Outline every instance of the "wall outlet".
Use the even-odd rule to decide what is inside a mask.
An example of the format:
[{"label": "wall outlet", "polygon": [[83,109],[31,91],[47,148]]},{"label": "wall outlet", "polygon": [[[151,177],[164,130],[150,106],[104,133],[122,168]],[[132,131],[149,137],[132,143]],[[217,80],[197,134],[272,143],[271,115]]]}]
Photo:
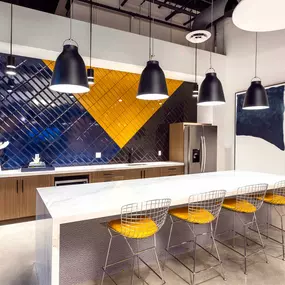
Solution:
[{"label": "wall outlet", "polygon": [[161,156],[162,155],[162,151],[160,149],[158,152],[158,156]]},{"label": "wall outlet", "polygon": [[101,158],[101,152],[96,152],[95,154],[95,158]]}]

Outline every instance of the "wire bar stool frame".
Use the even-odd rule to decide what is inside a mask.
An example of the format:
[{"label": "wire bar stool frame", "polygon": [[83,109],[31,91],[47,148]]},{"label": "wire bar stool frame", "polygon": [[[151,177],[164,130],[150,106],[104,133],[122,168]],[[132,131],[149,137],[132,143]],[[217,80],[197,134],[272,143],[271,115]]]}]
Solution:
[{"label": "wire bar stool frame", "polygon": [[[141,279],[142,283],[147,283],[140,275],[140,267],[139,262],[142,262],[146,266],[165,284],[165,282],[156,249],[156,234],[161,228],[165,222],[169,208],[171,203],[171,199],[166,198],[162,199],[149,200],[141,203],[133,203],[122,206],[121,211],[121,217],[116,229],[110,226],[112,221],[106,224],[110,237],[105,262],[103,268],[103,273],[100,284],[103,285],[105,276],[106,275],[111,279],[114,284],[119,285],[107,271],[107,268],[127,261],[132,260],[132,268],[131,285],[134,285],[134,275]],[[125,240],[132,255],[131,257],[108,264],[111,247],[113,239],[118,236],[123,237]],[[159,274],[140,257],[140,254],[153,250],[159,271]],[[140,251],[139,241],[153,236],[153,245]],[[136,248],[133,247],[129,241],[129,239],[136,240]],[[135,271],[135,264],[137,264],[137,274]],[[143,227],[143,233],[141,230]]]},{"label": "wire bar stool frame", "polygon": [[[282,206],[284,210],[285,208],[285,180],[281,180],[283,181],[279,181],[274,184],[274,188],[272,192],[272,201],[276,200],[276,203],[272,203],[268,202],[265,199],[264,204],[266,204],[267,209],[266,218],[266,234],[265,234],[261,232],[261,235],[281,245],[282,247],[282,260],[285,261],[285,238],[284,233],[285,231],[284,226],[284,222],[285,212],[283,213],[279,210]],[[272,224],[271,219],[272,221],[271,210],[273,208],[277,214],[280,218],[280,223],[281,227],[277,227],[277,226]],[[281,235],[281,241],[278,240],[270,236],[269,235],[269,228],[271,227],[280,231]],[[282,197],[283,203],[278,203],[280,196]],[[252,230],[257,232],[254,228]]]},{"label": "wire bar stool frame", "polygon": [[[265,251],[265,247],[258,225],[256,216],[256,212],[260,209],[263,204],[264,198],[268,188],[268,184],[261,183],[259,184],[255,184],[243,186],[238,188],[236,195],[233,199],[235,201],[233,209],[226,208],[226,209],[233,213],[233,228],[225,231],[221,233],[217,234],[216,233],[218,223],[216,223],[215,228],[215,235],[216,241],[240,255],[244,257],[244,274],[247,275],[247,258],[262,251],[265,257],[266,264],[268,261],[267,256]],[[216,237],[224,234],[232,230],[232,246],[230,246],[221,240],[216,238]],[[244,240],[243,247],[243,253],[235,249],[236,242],[235,244],[236,235],[242,236]],[[255,225],[258,235],[260,242],[258,242],[252,239],[247,235],[248,229],[251,230],[253,225]],[[250,254],[247,253],[248,241],[250,241],[260,246],[262,248]],[[236,231],[236,216],[241,223],[243,227],[243,234]],[[241,214],[253,214],[252,218],[249,222],[245,222],[241,217]],[[225,206],[223,204],[223,209]],[[246,205],[245,207],[242,205]]]},{"label": "wire bar stool frame", "polygon": [[[176,216],[169,215],[171,221],[171,225],[166,250],[167,253],[171,256],[189,271],[190,283],[188,284],[195,284],[195,275],[204,271],[212,269],[215,267],[220,266],[221,270],[221,275],[224,280],[226,280],[224,270],[217,246],[214,236],[214,232],[213,223],[219,216],[220,211],[226,194],[226,190],[216,190],[207,192],[193,195],[189,196],[188,205],[188,218],[187,220],[179,218]],[[183,222],[186,223],[189,229],[193,236],[193,240],[189,240],[175,245],[170,245],[174,224]],[[193,268],[191,268],[184,263],[183,261],[170,251],[170,249],[193,242],[194,246],[193,252],[194,251],[193,264]],[[197,246],[201,248],[211,256],[215,258],[218,262],[218,263],[210,267],[197,271],[196,270],[197,256],[196,254]],[[212,242],[212,247],[214,247],[216,254],[216,256],[210,251],[196,241],[199,236],[204,236],[206,235],[210,235]],[[210,232],[196,233],[195,227],[200,224],[203,225],[210,224]],[[190,218],[197,214],[203,212],[204,210],[209,213],[204,221],[199,221],[199,217],[197,220]],[[165,266],[167,257],[165,256],[164,266]]]}]

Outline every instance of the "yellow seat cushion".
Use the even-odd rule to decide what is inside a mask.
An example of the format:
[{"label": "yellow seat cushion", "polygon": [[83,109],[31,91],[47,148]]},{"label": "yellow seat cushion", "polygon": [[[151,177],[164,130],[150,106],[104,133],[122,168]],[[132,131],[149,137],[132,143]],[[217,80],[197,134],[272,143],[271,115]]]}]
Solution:
[{"label": "yellow seat cushion", "polygon": [[153,235],[158,231],[158,227],[157,226],[153,220],[149,218],[142,218],[141,220],[134,222],[127,223],[121,224],[121,219],[110,221],[108,224],[109,227],[120,234],[128,238],[134,238],[138,239],[147,238]]},{"label": "yellow seat cushion", "polygon": [[256,211],[256,207],[252,204],[249,202],[245,200],[227,199],[225,199],[223,205],[224,208],[234,211],[239,212],[248,213],[252,213]]},{"label": "yellow seat cushion", "polygon": [[202,224],[206,224],[212,222],[215,218],[208,210],[201,208],[200,209],[196,208],[190,211],[190,214],[188,211],[188,207],[186,206],[187,207],[183,207],[169,210],[169,214],[175,217],[186,221],[192,223]]},{"label": "yellow seat cushion", "polygon": [[264,202],[276,205],[285,205],[285,197],[281,195],[271,194],[273,193],[269,193],[265,195]]}]

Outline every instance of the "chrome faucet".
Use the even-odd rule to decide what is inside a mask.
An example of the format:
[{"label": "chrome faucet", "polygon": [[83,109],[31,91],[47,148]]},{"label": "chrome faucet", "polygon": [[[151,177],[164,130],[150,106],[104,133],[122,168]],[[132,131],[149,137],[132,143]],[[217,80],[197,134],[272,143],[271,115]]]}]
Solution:
[{"label": "chrome faucet", "polygon": [[128,163],[133,163],[133,150],[135,149],[131,148],[130,149],[128,156]]}]

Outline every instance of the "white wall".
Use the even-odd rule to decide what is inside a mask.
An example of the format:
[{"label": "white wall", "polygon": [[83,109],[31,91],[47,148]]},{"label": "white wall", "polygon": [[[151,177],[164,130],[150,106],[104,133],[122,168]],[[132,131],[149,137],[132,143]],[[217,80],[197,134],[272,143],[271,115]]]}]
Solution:
[{"label": "white wall", "polygon": [[[224,23],[225,37],[225,49],[227,58],[226,69],[226,83],[224,86],[227,102],[225,106],[213,110],[213,122],[219,126],[219,169],[233,169],[234,165],[234,128],[235,120],[234,116],[235,100],[234,102],[236,92],[245,90],[249,87],[251,80],[254,76],[255,33],[242,31],[234,26],[231,19],[227,19]],[[268,33],[260,33],[258,36],[258,75],[262,80],[263,86],[273,85],[277,83],[285,82],[285,30],[281,31]],[[264,149],[257,146],[262,145],[262,142],[257,144],[255,150],[258,152],[254,154],[255,158],[248,164],[249,156],[252,153],[250,148],[244,147],[239,151],[244,153],[243,165],[241,162],[242,158],[239,158],[239,169],[259,170],[262,171],[280,172],[273,158],[269,159],[270,150],[265,151],[267,154],[265,159]],[[271,164],[270,170],[267,164]]]},{"label": "white wall", "polygon": [[[14,52],[19,55],[55,60],[57,56],[62,49],[62,44],[65,39],[69,37],[69,19],[17,6],[14,8]],[[140,73],[145,64],[148,59],[148,38],[143,36],[97,25],[93,25],[93,58],[92,65],[102,67],[135,72]],[[156,58],[160,63],[169,78],[193,81],[194,67],[194,49],[184,46],[160,40],[155,40],[155,50]],[[80,52],[85,58],[87,63],[89,52],[89,24],[84,22],[75,20],[73,23],[73,37],[78,43],[80,48]],[[10,6],[6,3],[0,2],[0,27],[8,27],[0,30],[0,52],[8,53],[9,47]],[[199,50],[198,73],[201,81],[209,65],[209,54],[207,51]],[[214,65],[222,78],[224,74],[226,58],[222,55],[214,54],[213,59]]]}]

